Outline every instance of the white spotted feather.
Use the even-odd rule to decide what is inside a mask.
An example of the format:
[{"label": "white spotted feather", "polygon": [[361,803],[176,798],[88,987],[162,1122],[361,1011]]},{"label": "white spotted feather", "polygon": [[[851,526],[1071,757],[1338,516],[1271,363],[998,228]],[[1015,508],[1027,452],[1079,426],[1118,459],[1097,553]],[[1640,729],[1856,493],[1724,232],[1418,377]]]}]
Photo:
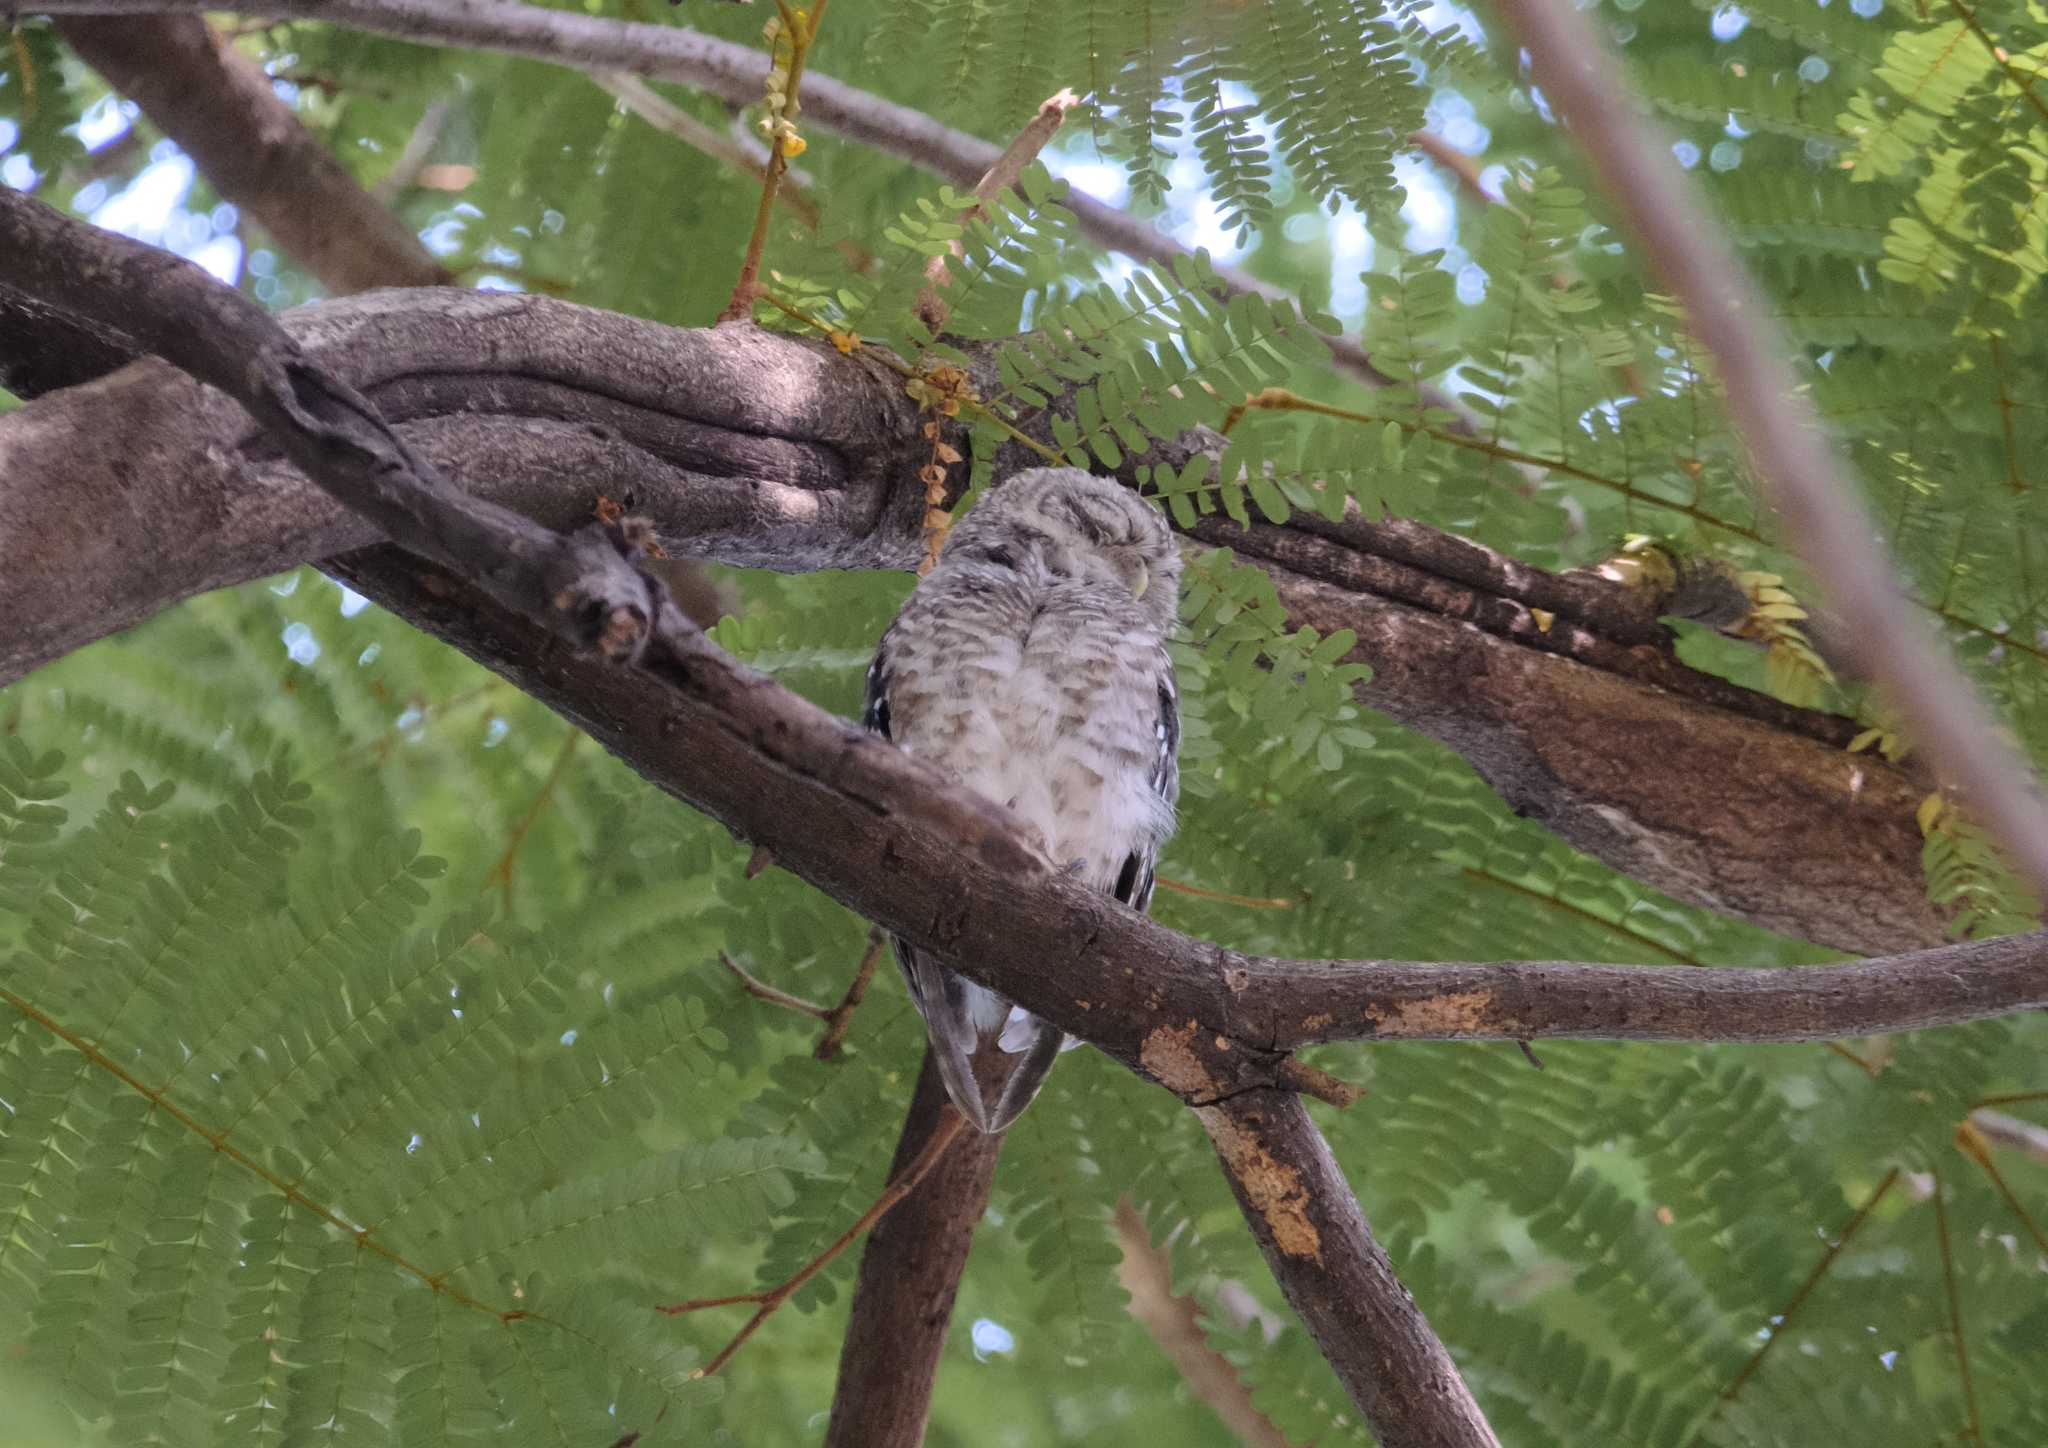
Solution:
[{"label": "white spotted feather", "polygon": [[[1149,901],[1158,851],[1172,831],[1177,787],[1178,703],[1165,638],[1176,618],[1180,561],[1161,515],[1119,485],[1070,468],[1021,472],[994,490],[954,527],[939,562],[912,594],[882,640],[868,679],[867,725],[1013,811],[1055,864],[1073,870],[1083,882],[1142,910]],[[1002,1131],[1034,1095],[1062,1044],[1059,1031],[899,942],[896,951],[927,1024],[938,1065],[955,1104],[982,1131]]]}]

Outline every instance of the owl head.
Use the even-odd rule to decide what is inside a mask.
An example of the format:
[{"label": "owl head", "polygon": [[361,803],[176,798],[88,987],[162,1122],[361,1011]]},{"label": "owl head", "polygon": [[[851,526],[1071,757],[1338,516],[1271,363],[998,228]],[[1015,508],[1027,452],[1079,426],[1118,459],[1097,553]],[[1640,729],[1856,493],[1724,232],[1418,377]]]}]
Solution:
[{"label": "owl head", "polygon": [[1127,591],[1164,635],[1177,620],[1181,561],[1178,548],[1162,514],[1119,483],[1071,467],[1022,470],[991,490],[949,533],[942,564],[1025,571],[1101,584]]}]

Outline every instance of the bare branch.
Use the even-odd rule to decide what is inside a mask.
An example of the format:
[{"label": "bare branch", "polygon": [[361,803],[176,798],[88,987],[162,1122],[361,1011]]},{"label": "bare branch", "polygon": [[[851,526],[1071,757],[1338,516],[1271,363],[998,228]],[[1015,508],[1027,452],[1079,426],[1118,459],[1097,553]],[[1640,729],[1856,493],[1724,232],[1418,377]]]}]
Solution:
[{"label": "bare branch", "polygon": [[1737,261],[1726,237],[1694,196],[1595,28],[1583,13],[1561,0],[1498,0],[1499,8],[1526,45],[1536,80],[1559,111],[1643,246],[1652,269],[1686,307],[1688,323],[1715,358],[1732,416],[1748,447],[1756,474],[1783,518],[1787,538],[1809,564],[1835,607],[1833,641],[1860,675],[1877,680],[1897,702],[1917,741],[1943,773],[1965,788],[1969,805],[1996,833],[2036,892],[2048,898],[2048,803],[2020,756],[1999,738],[1983,702],[1910,607],[1877,540],[1880,536],[1787,363],[1784,342],[1770,335],[1767,303]]},{"label": "bare branch", "polygon": [[1277,1091],[1255,1090],[1197,1110],[1248,1224],[1283,1290],[1381,1443],[1446,1448],[1499,1448],[1499,1444],[1447,1352],[1379,1246],[1326,1143],[1297,1098]]},{"label": "bare branch", "polygon": [[847,988],[838,1004],[821,1014],[827,1026],[814,1050],[815,1058],[822,1061],[836,1058],[850,1027],[853,1014],[864,999],[885,947],[885,937],[881,929],[870,926],[862,955]]},{"label": "bare branch", "polygon": [[[691,85],[737,106],[760,99],[760,52],[677,26],[620,21],[496,0],[261,0],[240,10],[244,14],[317,20],[430,45],[462,47],[517,55],[599,74],[617,72]],[[963,189],[970,188],[999,160],[1000,148],[813,70],[804,80],[805,121],[924,168]],[[1163,263],[1190,253],[1152,224],[1075,192],[1066,203],[1095,243],[1143,261]],[[209,0],[32,0],[21,13],[75,15],[202,14],[218,8]],[[1337,367],[1367,386],[1384,387],[1390,382],[1354,339],[1334,338],[1328,341]],[[1233,292],[1258,294],[1270,301],[1293,301],[1285,291],[1228,266],[1215,272]],[[1453,399],[1428,393],[1430,404],[1464,415]]]},{"label": "bare branch", "polygon": [[[973,195],[983,204],[1017,185],[1026,166],[1036,158],[1064,122],[1066,111],[1078,102],[1072,91],[1064,88],[1047,100],[974,186]],[[916,301],[917,315],[934,333],[942,329],[949,312],[935,290],[950,285],[951,277],[944,254],[932,256],[925,269],[926,284]],[[984,214],[985,205],[978,204],[965,210],[958,219],[963,225]],[[949,244],[949,254],[958,259],[965,251],[957,238]]]},{"label": "bare branch", "polygon": [[[1357,696],[1460,752],[1515,809],[1597,857],[1679,898],[1840,948],[1877,954],[1943,938],[1925,898],[1913,810],[1930,786],[1880,759],[1843,753],[1854,723],[1790,706],[1680,665],[1656,616],[1661,602],[1589,573],[1553,574],[1417,523],[1299,516],[1284,528],[1202,522],[1195,535],[1236,548],[1272,573],[1293,627],[1352,628],[1375,675]],[[357,298],[295,310],[281,320],[315,357],[371,398],[411,446],[470,489],[558,528],[580,525],[603,494],[653,519],[673,555],[784,569],[915,566],[923,545],[917,416],[894,377],[826,346],[741,327],[680,331],[541,298],[434,291]],[[187,596],[369,543],[375,532],[303,480],[231,403],[152,363],[41,399],[0,422],[0,681]],[[0,289],[0,319],[14,296],[22,325],[0,328],[0,374],[72,382],[89,351],[77,320]],[[161,517],[205,518],[206,528],[162,530]]]},{"label": "bare branch", "polygon": [[112,18],[66,17],[58,23],[65,40],[118,91],[135,101],[163,133],[173,137],[222,196],[264,227],[282,249],[334,291],[344,293],[380,286],[444,285],[453,279],[402,222],[357,184],[326,146],[305,129],[260,69],[212,29],[195,13]]},{"label": "bare branch", "polygon": [[1128,1310],[1172,1361],[1193,1394],[1213,1410],[1246,1448],[1290,1448],[1287,1438],[1253,1405],[1250,1389],[1235,1367],[1208,1343],[1202,1329],[1200,1309],[1193,1299],[1173,1293],[1169,1250],[1152,1242],[1143,1217],[1125,1196],[1117,1202],[1115,1218],[1123,1258],[1118,1276],[1130,1299]]},{"label": "bare branch", "polygon": [[739,982],[748,995],[767,1003],[821,1020],[827,1020],[831,1014],[831,1009],[793,995],[758,979],[736,963],[726,951],[719,950],[716,958]]},{"label": "bare branch", "polygon": [[[933,1386],[973,1232],[983,1216],[1003,1138],[968,1132],[947,1151],[920,1188],[881,1221],[866,1244],[843,1343],[825,1448],[918,1448],[923,1442]],[[947,1097],[927,1051],[890,1172],[892,1180],[917,1158],[947,1112]]]}]

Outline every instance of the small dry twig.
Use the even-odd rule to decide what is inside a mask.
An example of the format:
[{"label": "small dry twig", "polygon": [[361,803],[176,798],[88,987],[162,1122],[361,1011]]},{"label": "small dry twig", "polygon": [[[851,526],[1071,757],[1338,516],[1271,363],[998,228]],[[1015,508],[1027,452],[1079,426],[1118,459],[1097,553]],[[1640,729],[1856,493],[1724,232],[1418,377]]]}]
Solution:
[{"label": "small dry twig", "polygon": [[[977,203],[963,211],[957,220],[964,226],[984,213],[985,204],[1007,189],[1015,188],[1025,167],[1038,155],[1063,124],[1067,111],[1079,102],[1070,88],[1063,88],[1041,104],[1040,109],[998,157],[972,190]],[[914,305],[914,312],[935,334],[943,328],[949,313],[937,290],[950,284],[951,279],[945,255],[931,257],[924,271],[926,282]],[[958,259],[965,251],[957,239],[949,245],[949,254]]]},{"label": "small dry twig", "polygon": [[737,964],[725,950],[717,951],[718,960],[737,978],[747,994],[768,1003],[822,1020],[830,1019],[832,1010],[786,992],[759,980]]},{"label": "small dry twig", "polygon": [[794,995],[762,981],[744,969],[724,949],[717,952],[717,958],[737,979],[747,994],[767,1003],[815,1018],[825,1023],[825,1029],[814,1052],[815,1059],[826,1061],[836,1057],[848,1032],[853,1014],[862,1001],[875,973],[885,937],[878,927],[871,927],[865,949],[847,989],[838,1004],[827,1007]]},{"label": "small dry twig", "polygon": [[875,973],[883,949],[884,935],[880,928],[871,926],[868,933],[867,944],[853,977],[839,1004],[824,1014],[826,1029],[814,1052],[815,1058],[822,1061],[831,1060],[837,1055],[848,1031],[853,1014],[863,999]]},{"label": "small dry twig", "polygon": [[656,1306],[657,1311],[672,1317],[710,1308],[746,1303],[757,1304],[757,1311],[708,1365],[691,1373],[694,1379],[716,1374],[772,1314],[797,1291],[915,1189],[966,1127],[966,1119],[949,1105],[944,1108],[939,1127],[907,1169],[892,1180],[876,1200],[849,1229],[790,1278],[772,1289]]}]

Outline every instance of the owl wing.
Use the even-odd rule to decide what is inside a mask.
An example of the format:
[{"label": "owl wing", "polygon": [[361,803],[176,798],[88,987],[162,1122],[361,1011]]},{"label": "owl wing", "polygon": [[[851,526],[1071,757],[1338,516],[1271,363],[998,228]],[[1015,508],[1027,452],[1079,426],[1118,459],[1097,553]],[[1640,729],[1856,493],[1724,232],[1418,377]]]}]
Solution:
[{"label": "owl wing", "polygon": [[[981,1132],[994,1132],[1003,1128],[996,1123],[997,1112],[989,1109],[971,1060],[985,1039],[975,1017],[988,1017],[987,1009],[975,1012],[976,996],[991,996],[947,967],[926,959],[904,940],[892,935],[891,942],[913,999],[925,1021],[934,1058],[951,1100]],[[867,730],[891,738],[889,648],[892,630],[884,636],[867,674],[862,723]],[[1039,1042],[1033,1038],[1021,1068],[1037,1061]],[[1058,1032],[1053,1032],[1052,1048],[1045,1052],[1047,1068],[1058,1049]],[[1036,1078],[1042,1081],[1045,1067],[1038,1068]]]},{"label": "owl wing", "polygon": [[[1154,733],[1158,746],[1148,779],[1153,789],[1171,805],[1177,801],[1179,785],[1177,754],[1180,733],[1175,680],[1168,666],[1156,678],[1158,712]],[[1114,891],[1116,898],[1140,913],[1146,913],[1155,886],[1156,846],[1149,846],[1126,857]]]},{"label": "owl wing", "polygon": [[[990,1020],[988,1003],[1008,1004],[946,966],[927,960],[901,938],[892,936],[892,943],[913,998],[925,1020],[935,1062],[952,1101],[982,1133],[1003,1132],[1036,1095],[1066,1041],[1063,1031],[1014,1005]],[[1169,665],[1156,678],[1158,717],[1154,732],[1158,746],[1147,780],[1170,805],[1178,795],[1177,750],[1180,732],[1175,687]],[[867,674],[862,725],[886,738],[890,737],[889,636],[886,632]],[[1125,857],[1113,891],[1118,900],[1141,912],[1147,908],[1155,883],[1156,846],[1149,844]],[[974,1068],[977,1055],[986,1063],[981,1073]],[[1015,1058],[1004,1073],[1003,1055]],[[990,1085],[996,1089],[993,1104],[987,1099]]]}]

